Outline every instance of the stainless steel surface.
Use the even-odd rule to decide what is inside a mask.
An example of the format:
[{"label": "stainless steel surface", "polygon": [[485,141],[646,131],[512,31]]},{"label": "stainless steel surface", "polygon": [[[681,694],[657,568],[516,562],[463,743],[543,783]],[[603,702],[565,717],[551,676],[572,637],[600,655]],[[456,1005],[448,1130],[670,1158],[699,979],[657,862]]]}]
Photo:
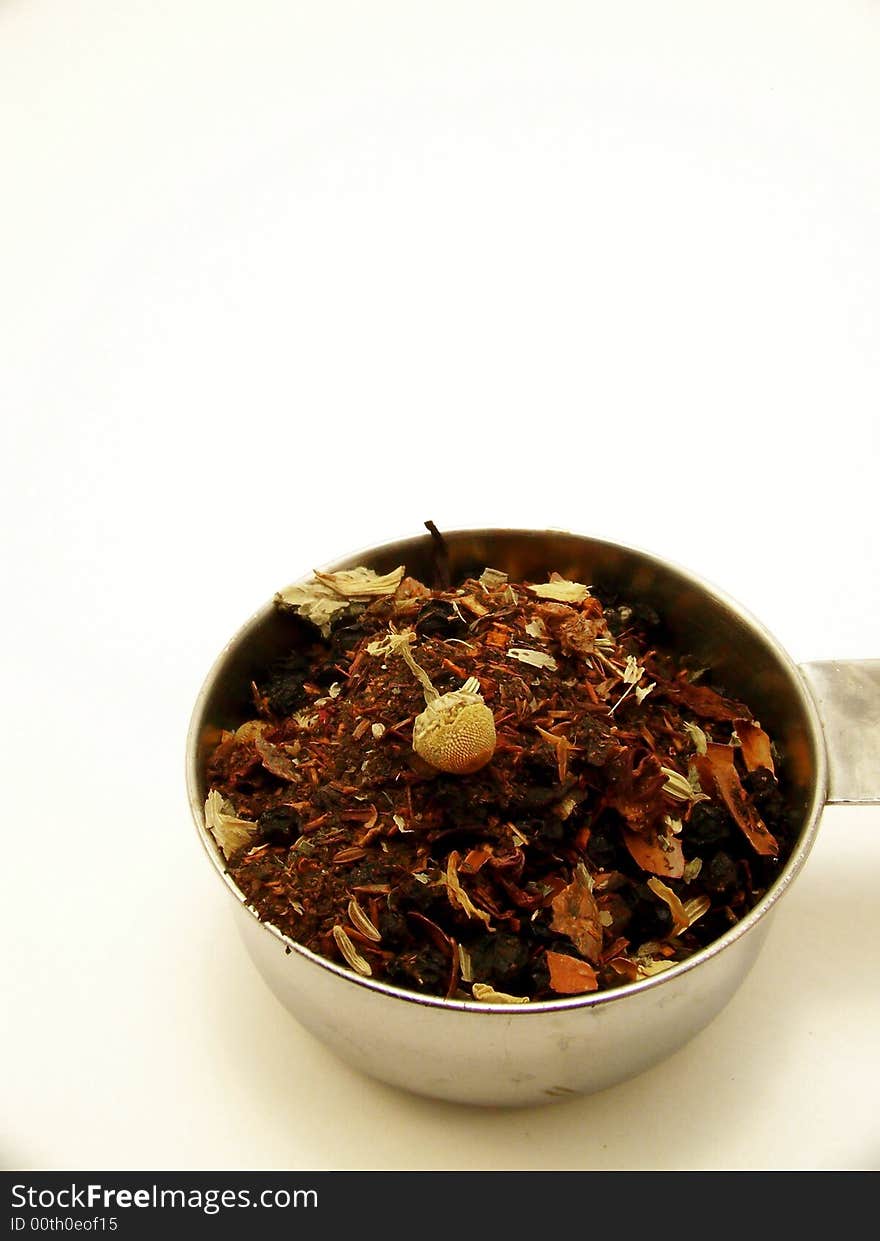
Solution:
[{"label": "stainless steel surface", "polygon": [[413,1092],[474,1105],[511,1106],[534,1104],[598,1091],[636,1074],[667,1057],[710,1022],[727,1003],[755,961],[771,921],[767,918],[725,953],[712,956],[701,967],[675,979],[652,979],[649,985],[626,989],[628,994],[605,992],[599,1003],[569,1002],[527,1006],[495,1006],[443,1001],[432,1002],[377,985],[364,985],[356,975],[341,978],[294,951],[289,953],[281,937],[269,936],[244,906],[239,906],[239,928],[253,961],[271,989],[301,1024],[349,1064],[369,1075]]},{"label": "stainless steel surface", "polygon": [[816,704],[823,728],[829,763],[828,802],[833,803],[880,803],[880,660],[812,662],[802,665],[801,670]]},{"label": "stainless steel surface", "polygon": [[[269,986],[298,1020],[354,1066],[371,1075],[416,1092],[469,1103],[504,1105],[530,1104],[600,1089],[637,1073],[678,1048],[705,1026],[730,1000],[755,959],[767,933],[775,906],[801,869],[812,846],[827,793],[826,755],[818,713],[797,667],[764,627],[722,592],[681,569],[648,554],[610,542],[558,531],[482,530],[446,534],[454,576],[495,566],[516,579],[541,580],[553,569],[568,577],[621,591],[627,599],[649,601],[666,619],[669,643],[709,661],[731,694],[748,702],[785,753],[784,772],[791,804],[802,824],[797,844],[781,875],[757,906],[724,936],[664,974],[608,992],[513,1007],[454,1001],[416,995],[355,974],[315,955],[257,919],[226,872],[224,862],[204,825],[205,759],[221,727],[234,727],[250,715],[249,684],[254,673],[296,641],[297,626],[268,604],[243,627],[218,658],[195,705],[188,743],[187,780],[193,815],[207,855],[236,902],[239,925],[250,954]],[[415,577],[430,574],[431,539],[425,535],[353,554],[326,567],[331,571],[363,564],[385,573],[403,562]]]}]

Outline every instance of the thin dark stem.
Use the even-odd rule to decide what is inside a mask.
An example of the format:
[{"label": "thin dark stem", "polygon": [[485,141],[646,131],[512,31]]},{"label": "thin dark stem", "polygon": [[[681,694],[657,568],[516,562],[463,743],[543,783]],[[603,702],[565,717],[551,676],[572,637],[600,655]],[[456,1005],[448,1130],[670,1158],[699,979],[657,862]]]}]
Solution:
[{"label": "thin dark stem", "polygon": [[451,586],[451,578],[448,549],[444,538],[432,520],[427,520],[424,524],[431,535],[433,541],[432,556],[432,563],[434,579],[434,589],[448,590]]}]

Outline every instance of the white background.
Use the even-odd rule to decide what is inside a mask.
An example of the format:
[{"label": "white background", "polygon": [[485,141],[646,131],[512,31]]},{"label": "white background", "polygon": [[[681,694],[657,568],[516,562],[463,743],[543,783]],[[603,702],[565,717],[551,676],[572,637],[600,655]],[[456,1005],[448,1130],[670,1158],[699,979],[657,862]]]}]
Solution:
[{"label": "white background", "polygon": [[742,0],[738,3],[298,2],[7,0],[0,4],[0,380],[3,420],[3,637],[2,1164],[18,1168],[636,1168],[866,1168],[878,1165],[880,811],[829,809],[808,866],[783,904],[760,962],[722,1017],[666,1064],[598,1096],[520,1113],[460,1108],[402,1095],[344,1068],[286,1015],[253,972],[191,826],[182,779],[187,718],[204,674],[230,633],[281,584],[349,550],[437,524],[563,526],[643,546],[710,578],[758,614],[797,659],[880,655],[877,523],[880,290],[880,8],[867,0]]}]

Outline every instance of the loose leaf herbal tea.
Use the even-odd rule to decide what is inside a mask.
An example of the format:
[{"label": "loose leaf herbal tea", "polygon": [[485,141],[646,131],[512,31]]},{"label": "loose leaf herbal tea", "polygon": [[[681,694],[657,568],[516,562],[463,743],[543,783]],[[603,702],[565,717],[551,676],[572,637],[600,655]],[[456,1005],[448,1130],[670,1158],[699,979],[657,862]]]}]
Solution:
[{"label": "loose leaf herbal tea", "polygon": [[222,737],[209,761],[206,820],[237,884],[262,920],[356,974],[431,995],[513,1004],[589,993],[649,977],[687,958],[735,924],[766,891],[790,850],[796,827],[776,780],[779,755],[746,704],[727,698],[694,661],[663,648],[661,619],[650,609],[552,574],[547,582],[515,583],[495,568],[448,588],[430,589],[400,569],[382,576],[365,569],[323,575],[276,596],[276,607],[295,616],[289,653],[252,685],[255,717]]}]

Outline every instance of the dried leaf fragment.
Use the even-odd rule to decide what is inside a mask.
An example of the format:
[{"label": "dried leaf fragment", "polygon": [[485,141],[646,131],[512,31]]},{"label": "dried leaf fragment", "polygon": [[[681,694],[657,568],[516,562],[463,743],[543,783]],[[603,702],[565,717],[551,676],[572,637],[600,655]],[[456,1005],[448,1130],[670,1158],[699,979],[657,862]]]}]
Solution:
[{"label": "dried leaf fragment", "polygon": [[651,874],[673,878],[680,878],[684,875],[685,863],[681,842],[677,837],[663,835],[654,831],[640,833],[624,828],[623,836],[625,845],[633,858],[642,869]]},{"label": "dried leaf fragment", "polygon": [[634,656],[630,655],[626,657],[625,666],[622,675],[623,682],[628,685],[636,685],[644,673],[644,668],[638,662]]},{"label": "dried leaf fragment", "polygon": [[706,753],[707,741],[706,733],[697,725],[691,722],[685,722],[683,725],[684,730],[692,741],[698,753],[703,755]]},{"label": "dried leaf fragment", "polygon": [[529,1003],[528,997],[520,997],[497,991],[488,984],[476,982],[472,986],[473,998],[479,1002],[501,1004],[524,1004]]},{"label": "dried leaf fragment", "polygon": [[205,824],[214,837],[225,858],[229,857],[252,840],[258,831],[258,823],[239,818],[234,811],[234,807],[216,790],[211,789],[208,794],[205,804]]},{"label": "dried leaf fragment", "polygon": [[602,952],[603,934],[599,908],[593,895],[589,874],[581,863],[576,869],[574,879],[554,897],[551,906],[553,912],[551,922],[552,928],[561,934],[567,936],[582,955],[591,961],[597,962]]},{"label": "dried leaf fragment", "polygon": [[508,576],[505,572],[488,567],[486,567],[480,577],[479,582],[488,592],[499,588],[507,584],[508,580]]},{"label": "dried leaf fragment", "polygon": [[662,795],[666,781],[666,777],[657,757],[652,753],[645,753],[636,765],[634,749],[628,748],[611,758],[607,766],[609,777],[608,786],[605,793],[605,802],[623,816],[631,830],[638,832],[648,832],[666,814],[667,806]]},{"label": "dried leaf fragment", "polygon": [[488,614],[489,610],[479,599],[472,595],[464,594],[459,597],[457,602],[474,616],[479,618]]},{"label": "dried leaf fragment", "polygon": [[507,657],[537,668],[545,668],[555,672],[558,666],[554,657],[548,653],[519,647],[511,647],[507,653]]},{"label": "dried leaf fragment", "polygon": [[647,978],[672,968],[677,963],[669,960],[656,959],[649,956],[637,959],[636,963],[638,977]]},{"label": "dried leaf fragment", "polygon": [[536,725],[536,730],[547,743],[555,750],[559,782],[564,784],[568,771],[568,762],[570,753],[573,748],[564,735],[556,734]]},{"label": "dried leaf fragment", "polygon": [[[638,684],[645,670],[637,661],[634,656],[630,655],[626,659],[625,666],[621,674],[622,681],[628,687],[610,709],[609,715],[613,714]],[[653,682],[649,687],[640,691],[636,690],[637,701],[640,703],[655,686]]]},{"label": "dried leaf fragment", "polygon": [[708,688],[685,681],[660,681],[659,685],[664,695],[673,701],[689,708],[700,718],[719,721],[732,721],[749,717],[750,713],[747,707],[738,701],[726,699]]},{"label": "dried leaf fragment", "polygon": [[573,612],[568,611],[568,615],[556,627],[556,636],[564,653],[578,655],[585,658],[593,654],[599,642],[608,637],[605,618],[591,618],[580,612]]},{"label": "dried leaf fragment", "polygon": [[321,632],[324,637],[330,637],[331,622],[335,616],[349,606],[349,601],[318,581],[314,580],[307,583],[288,587],[276,593],[274,600],[277,607],[291,610],[314,624]]},{"label": "dried leaf fragment", "polygon": [[373,570],[360,566],[353,569],[327,573],[315,570],[314,577],[338,595],[348,601],[360,601],[394,594],[404,577],[405,567],[399,566],[388,574],[379,575]]},{"label": "dried leaf fragment", "polygon": [[316,572],[310,581],[292,585],[276,593],[275,598],[276,606],[292,610],[317,626],[325,638],[329,637],[332,619],[351,604],[394,593],[403,577],[405,569],[401,566],[388,575],[380,576],[365,567],[333,573]]},{"label": "dried leaf fragment", "polygon": [[[580,803],[581,797],[571,793],[563,797],[562,800],[553,807],[553,812],[556,817],[563,821],[567,820]],[[559,780],[562,781],[566,778],[561,775]]]},{"label": "dried leaf fragment", "polygon": [[491,930],[491,920],[489,914],[475,906],[473,902],[459,880],[457,867],[460,857],[459,852],[454,850],[448,855],[447,867],[443,880],[447,888],[447,893],[451,903],[459,908],[469,917],[479,919]]},{"label": "dried leaf fragment", "polygon": [[559,994],[578,994],[598,990],[598,978],[594,969],[586,962],[567,955],[548,950],[546,956],[549,972],[551,990]]},{"label": "dried leaf fragment", "polygon": [[461,863],[461,871],[468,874],[476,874],[488,860],[493,856],[491,847],[484,845],[470,849]]},{"label": "dried leaf fragment", "polygon": [[255,741],[255,748],[260,756],[263,767],[272,774],[283,780],[290,782],[298,781],[301,777],[296,760],[292,759],[279,747],[267,741],[261,736],[256,736]]},{"label": "dried leaf fragment", "polygon": [[527,589],[540,598],[565,603],[578,603],[589,597],[589,588],[583,584],[554,576],[551,581],[541,584],[529,584]]},{"label": "dried leaf fragment", "polygon": [[672,918],[672,928],[670,933],[671,937],[677,936],[691,924],[684,906],[677,894],[657,877],[652,877],[648,882],[647,886],[666,904],[670,911]]},{"label": "dried leaf fragment", "polygon": [[431,597],[431,590],[420,581],[412,577],[405,576],[400,583],[395,593],[395,602],[404,604],[410,600],[417,599],[426,599]]}]

